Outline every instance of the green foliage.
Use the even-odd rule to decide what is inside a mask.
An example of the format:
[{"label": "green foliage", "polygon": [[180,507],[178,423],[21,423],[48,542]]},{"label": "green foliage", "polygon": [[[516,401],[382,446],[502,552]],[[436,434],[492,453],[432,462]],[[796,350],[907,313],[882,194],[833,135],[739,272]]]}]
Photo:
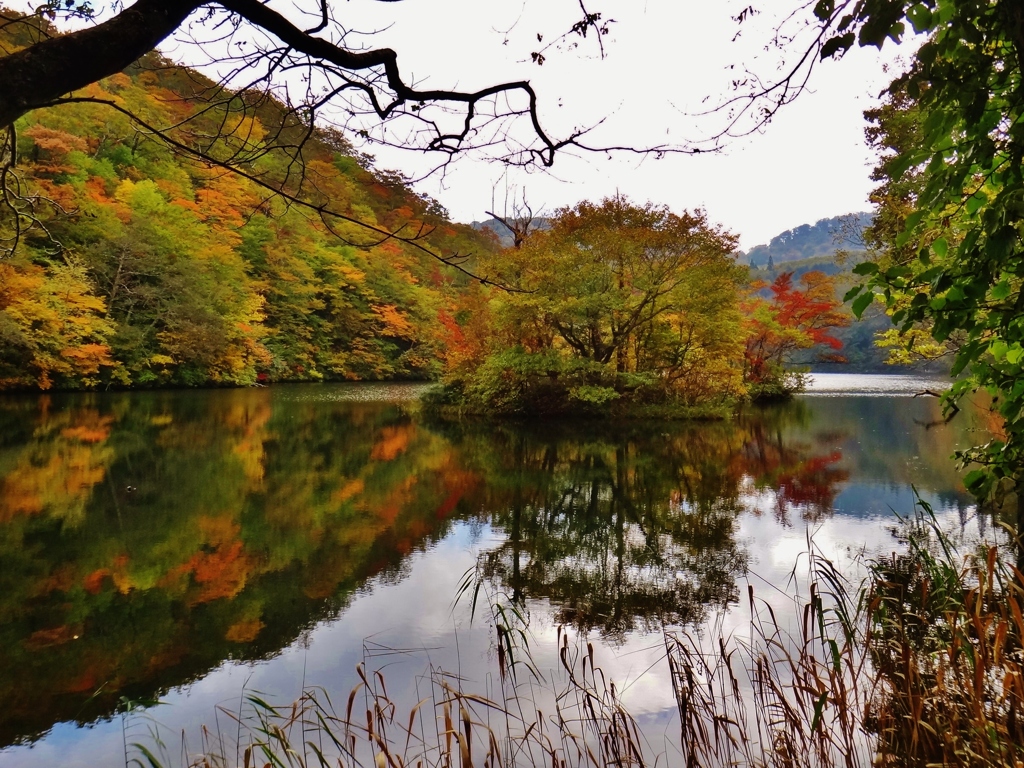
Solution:
[{"label": "green foliage", "polygon": [[[914,4],[871,1],[856,4],[861,43],[881,44],[886,34],[898,38],[905,19],[928,37],[915,56],[909,71],[889,87],[889,103],[871,116],[877,126],[868,134],[884,154],[876,175],[883,183],[877,195],[882,210],[873,235],[883,254],[863,291],[880,295],[900,329],[906,349],[953,356],[952,374],[963,377],[948,394],[949,403],[978,388],[988,389],[1005,424],[1006,439],[977,447],[961,456],[989,467],[988,481],[976,487],[983,494],[995,478],[1018,475],[1024,456],[1024,355],[1019,354],[1024,338],[1021,285],[1024,280],[1024,209],[1020,206],[1024,191],[1024,92],[1021,88],[1021,58],[1024,54],[1024,7],[1017,3],[974,3],[957,0],[932,0]],[[871,300],[861,295],[855,308],[864,309]]]},{"label": "green foliage", "polygon": [[867,213],[854,213],[843,216],[821,219],[814,224],[804,224],[776,235],[766,244],[755,246],[743,256],[752,268],[767,269],[770,260],[774,267],[785,262],[787,271],[793,270],[787,262],[821,258],[831,259],[839,248],[849,252],[858,251],[862,248],[860,237],[863,229],[871,224],[872,216]]},{"label": "green foliage", "polygon": [[605,386],[585,385],[578,385],[569,389],[569,397],[574,400],[584,403],[600,406],[605,404],[612,400],[618,399],[622,395],[613,388]]},{"label": "green foliage", "polygon": [[0,745],[33,738],[64,719],[85,723],[111,714],[123,694],[146,699],[202,676],[228,658],[257,660],[286,646],[312,623],[341,611],[352,593],[374,575],[396,569],[405,554],[446,533],[450,518],[465,511],[458,503],[468,485],[448,442],[412,421],[402,405],[286,397],[267,389],[72,395],[7,398],[0,406],[0,642],[6,650],[0,656]]}]

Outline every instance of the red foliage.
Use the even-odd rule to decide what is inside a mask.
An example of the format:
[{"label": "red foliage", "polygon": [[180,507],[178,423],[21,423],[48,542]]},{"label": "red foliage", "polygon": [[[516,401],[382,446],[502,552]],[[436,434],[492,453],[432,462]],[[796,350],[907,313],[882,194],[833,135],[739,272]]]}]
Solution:
[{"label": "red foliage", "polygon": [[803,292],[793,285],[793,274],[788,272],[780,274],[770,288],[776,310],[776,318],[784,327],[798,329],[806,333],[814,344],[825,344],[835,350],[842,349],[842,342],[828,332],[831,328],[847,326],[850,318],[836,311],[841,305],[835,295],[834,281],[821,272],[813,271],[802,276],[801,281],[805,287]]},{"label": "red foliage", "polygon": [[[796,350],[824,346],[832,350],[825,359],[835,362],[846,360],[834,352],[842,348],[843,342],[830,333],[833,329],[849,325],[851,318],[842,308],[842,302],[837,298],[835,278],[816,270],[800,276],[800,287],[794,284],[792,272],[781,273],[770,286],[761,281],[753,284],[751,297],[744,305],[748,318],[749,331],[745,349],[745,374],[748,381],[759,383],[775,377]],[[771,293],[771,300],[757,295],[766,288]]]}]

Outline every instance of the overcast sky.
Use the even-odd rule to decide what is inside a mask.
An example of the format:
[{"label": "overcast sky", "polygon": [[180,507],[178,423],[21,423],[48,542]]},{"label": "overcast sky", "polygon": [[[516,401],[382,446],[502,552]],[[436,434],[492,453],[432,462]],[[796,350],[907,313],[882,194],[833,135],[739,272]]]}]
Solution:
[{"label": "overcast sky", "polygon": [[[565,45],[545,49],[545,63],[538,67],[529,56],[567,30],[582,15],[577,0],[404,0],[400,2],[342,0],[334,3],[336,17],[350,30],[349,43],[396,48],[403,75],[423,87],[474,89],[505,80],[529,79],[540,96],[540,117],[548,133],[557,139],[580,127],[597,126],[588,138],[593,144],[646,146],[705,140],[722,127],[723,114],[694,116],[730,95],[730,82],[746,67],[770,81],[783,59],[791,60],[806,48],[800,37],[781,53],[769,44],[781,18],[805,0],[764,0],[755,6],[760,13],[740,26],[732,18],[752,0],[585,0],[588,9],[611,19],[602,57],[592,34],[573,48]],[[863,141],[863,114],[891,78],[882,68],[902,51],[890,45],[882,56],[873,49],[855,49],[841,61],[818,65],[807,91],[782,111],[763,133],[729,142],[721,153],[656,158],[563,153],[549,171],[528,173],[466,155],[444,172],[417,183],[417,189],[438,199],[457,221],[481,220],[493,205],[502,210],[507,190],[526,194],[534,209],[551,209],[622,192],[638,202],[664,203],[675,210],[704,207],[709,217],[738,235],[745,250],[797,225],[868,208],[872,156]],[[378,146],[367,148],[380,166],[419,176],[432,166],[420,155]],[[197,55],[195,47],[170,41],[162,47],[171,58],[191,64]],[[273,0],[271,6],[294,16],[297,7],[315,7],[313,0]]]},{"label": "overcast sky", "polygon": [[[782,13],[794,9],[795,0],[769,0],[757,6],[763,13],[740,26],[731,18],[749,2],[678,0],[587,0],[588,8],[612,19],[603,61],[591,35],[574,50],[548,49],[543,67],[529,61],[542,33],[546,44],[581,16],[575,0],[488,2],[480,0],[406,0],[397,4],[351,0],[337,7],[351,28],[378,32],[366,41],[398,49],[403,72],[432,87],[474,88],[502,80],[529,79],[541,97],[541,119],[554,136],[606,120],[592,135],[594,143],[648,145],[704,139],[721,127],[722,115],[692,116],[729,94],[729,83],[740,72],[729,64],[746,65],[766,79],[776,73],[781,54],[767,45]],[[546,173],[507,172],[500,165],[463,158],[441,178],[425,180],[417,188],[439,199],[459,222],[483,219],[493,200],[501,208],[507,187],[526,191],[531,205],[550,209],[621,192],[638,201],[651,200],[677,209],[704,207],[711,218],[739,235],[746,249],[798,224],[869,208],[871,154],[864,144],[862,115],[891,78],[882,68],[899,51],[892,45],[882,57],[875,49],[855,50],[840,62],[826,62],[815,70],[809,91],[783,110],[763,134],[732,141],[723,153],[646,158],[565,155]],[[404,152],[372,148],[380,165],[418,174],[425,167],[422,159]],[[802,51],[799,39],[788,48],[790,58]]]}]

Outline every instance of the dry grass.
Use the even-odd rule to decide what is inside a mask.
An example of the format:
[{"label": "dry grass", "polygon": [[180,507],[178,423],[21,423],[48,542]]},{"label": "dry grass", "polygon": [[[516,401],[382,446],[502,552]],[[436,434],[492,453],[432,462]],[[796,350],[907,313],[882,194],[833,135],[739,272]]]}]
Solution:
[{"label": "dry grass", "polygon": [[[862,729],[862,713],[871,695],[872,683],[844,582],[830,562],[812,552],[808,597],[794,600],[796,627],[789,627],[769,603],[757,600],[752,587],[747,590],[752,622],[747,640],[726,639],[716,632],[715,646],[705,647],[700,638],[685,632],[666,633],[666,649],[679,712],[682,752],[686,768],[711,768],[715,766],[870,766],[875,741]],[[828,594],[821,595],[819,583],[828,584]]]},{"label": "dry grass", "polygon": [[906,553],[873,562],[866,602],[868,630],[865,640],[880,687],[865,724],[879,736],[879,753],[887,764],[918,766],[943,765],[970,766],[1024,766],[1024,620],[1022,614],[1024,577],[993,545],[962,558],[937,528],[927,506],[924,514],[908,524]]},{"label": "dry grass", "polygon": [[619,701],[614,687],[594,664],[593,647],[579,648],[571,644],[567,635],[559,632],[560,682],[550,684],[550,712],[537,708],[536,679],[518,683],[503,674],[499,699],[464,690],[462,680],[440,669],[432,669],[418,680],[425,688],[423,699],[403,713],[389,695],[383,673],[356,666],[358,681],[340,710],[323,688],[310,688],[290,707],[276,708],[255,694],[246,695],[237,711],[221,707],[218,714],[231,722],[228,726],[202,730],[198,752],[192,753],[184,736],[173,752],[152,724],[147,740],[126,744],[126,764],[162,768],[173,765],[202,768],[271,766],[275,768],[411,768],[512,768],[516,766],[549,766],[553,768],[628,768],[650,764],[636,723]]},{"label": "dry grass", "polygon": [[680,632],[666,634],[668,658],[681,721],[681,746],[687,768],[737,765],[791,767],[872,766],[1024,766],[1024,667],[1021,574],[995,544],[962,555],[940,529],[930,508],[922,503],[920,513],[903,523],[904,552],[869,562],[867,577],[854,600],[833,564],[811,551],[811,580],[808,599],[797,602],[798,627],[790,630],[770,606],[749,595],[752,620],[749,640],[731,641],[719,637],[713,649],[704,647],[699,638]]}]

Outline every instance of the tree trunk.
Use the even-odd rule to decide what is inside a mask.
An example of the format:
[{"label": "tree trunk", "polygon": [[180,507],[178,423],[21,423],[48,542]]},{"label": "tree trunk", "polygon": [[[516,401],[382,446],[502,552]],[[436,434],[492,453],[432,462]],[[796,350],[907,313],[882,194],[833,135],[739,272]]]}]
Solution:
[{"label": "tree trunk", "polygon": [[29,111],[46,105],[73,91],[121,71],[152,49],[180,26],[188,15],[201,4],[198,0],[140,0],[104,23],[71,33],[51,38],[0,59],[0,127],[7,126]]}]

